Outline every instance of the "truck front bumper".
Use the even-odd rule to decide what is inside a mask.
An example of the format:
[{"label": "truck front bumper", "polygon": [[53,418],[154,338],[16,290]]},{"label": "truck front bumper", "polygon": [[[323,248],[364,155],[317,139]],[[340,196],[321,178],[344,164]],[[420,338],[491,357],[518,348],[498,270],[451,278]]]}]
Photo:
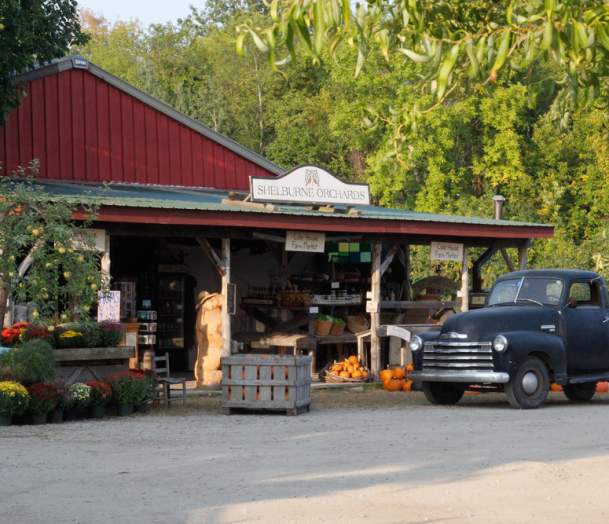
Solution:
[{"label": "truck front bumper", "polygon": [[509,382],[509,374],[504,372],[480,371],[437,371],[414,371],[409,374],[410,379],[425,382],[447,382],[473,384],[504,384]]}]

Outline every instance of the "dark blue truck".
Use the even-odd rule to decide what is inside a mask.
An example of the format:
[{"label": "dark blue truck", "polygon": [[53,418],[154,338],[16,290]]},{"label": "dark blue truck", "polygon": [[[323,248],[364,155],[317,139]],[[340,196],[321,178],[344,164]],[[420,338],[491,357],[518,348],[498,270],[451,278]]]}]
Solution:
[{"label": "dark blue truck", "polygon": [[538,408],[544,404],[551,382],[561,384],[568,399],[575,402],[588,401],[594,396],[597,381],[609,380],[609,298],[605,281],[597,273],[577,270],[527,270],[504,275],[497,280],[490,293],[485,307],[451,316],[439,331],[416,335],[409,342],[414,366],[413,379],[421,382],[426,398],[433,404],[456,404],[468,388],[483,391],[504,391],[512,407],[524,409]]}]

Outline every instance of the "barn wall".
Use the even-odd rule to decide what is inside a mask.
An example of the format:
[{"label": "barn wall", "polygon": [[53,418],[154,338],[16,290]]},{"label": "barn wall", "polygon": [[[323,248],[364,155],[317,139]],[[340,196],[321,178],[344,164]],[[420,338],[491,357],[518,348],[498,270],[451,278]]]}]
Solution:
[{"label": "barn wall", "polygon": [[12,111],[0,132],[0,160],[5,172],[11,172],[19,165],[26,165],[33,157],[40,160],[40,177],[47,179],[99,182],[103,181],[207,187],[222,189],[249,189],[249,176],[273,176],[270,172],[223,146],[138,100],[85,70],[71,69],[27,82],[27,93],[20,107]]}]

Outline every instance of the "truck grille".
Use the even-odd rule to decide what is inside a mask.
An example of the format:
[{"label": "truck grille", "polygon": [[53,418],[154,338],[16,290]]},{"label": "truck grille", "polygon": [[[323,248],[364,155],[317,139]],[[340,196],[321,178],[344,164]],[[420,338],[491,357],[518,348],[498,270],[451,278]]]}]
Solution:
[{"label": "truck grille", "polygon": [[493,352],[490,342],[456,342],[431,342],[425,343],[423,350],[423,371],[444,371],[448,370],[463,371],[489,371],[494,369],[493,360]]}]

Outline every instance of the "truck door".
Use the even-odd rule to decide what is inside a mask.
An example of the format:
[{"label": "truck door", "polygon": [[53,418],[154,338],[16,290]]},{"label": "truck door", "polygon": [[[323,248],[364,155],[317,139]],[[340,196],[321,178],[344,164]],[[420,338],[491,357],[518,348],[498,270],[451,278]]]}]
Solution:
[{"label": "truck door", "polygon": [[571,283],[568,296],[568,305],[564,310],[566,329],[567,357],[568,373],[577,373],[591,372],[609,369],[609,313],[603,292],[598,280],[594,281],[576,281]]}]

